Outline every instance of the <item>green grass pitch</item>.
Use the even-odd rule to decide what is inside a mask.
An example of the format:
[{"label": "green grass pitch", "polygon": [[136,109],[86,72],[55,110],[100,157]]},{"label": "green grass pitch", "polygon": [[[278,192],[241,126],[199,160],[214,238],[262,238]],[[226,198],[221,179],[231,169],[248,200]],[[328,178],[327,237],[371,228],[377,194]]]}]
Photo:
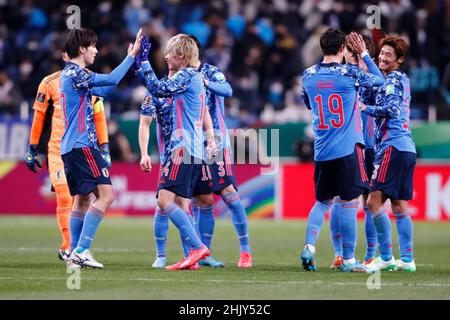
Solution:
[{"label": "green grass pitch", "polygon": [[[250,236],[253,253],[254,268],[243,270],[236,267],[238,256],[238,244],[231,221],[217,219],[215,237],[213,243],[213,254],[225,263],[225,268],[218,269],[204,268],[198,271],[176,271],[154,270],[150,267],[154,257],[154,244],[152,236],[152,220],[148,218],[119,218],[107,217],[101,225],[93,247],[96,259],[106,265],[103,270],[81,270],[81,290],[69,290],[66,285],[67,275],[65,265],[57,260],[56,253],[59,242],[56,221],[53,217],[20,217],[2,216],[0,220],[0,299],[232,299],[410,299],[450,299],[450,223],[415,223],[415,255],[418,271],[413,274],[391,272],[381,273],[381,290],[369,290],[366,285],[369,275],[336,272],[328,269],[332,261],[332,253],[328,221],[324,226],[317,248],[318,272],[304,272],[301,268],[298,257],[303,245],[306,221],[250,221]],[[176,263],[181,256],[180,240],[175,228],[171,225],[168,244],[168,263]],[[360,222],[357,257],[362,258],[364,249],[363,226]],[[394,254],[399,254],[394,242]]]}]

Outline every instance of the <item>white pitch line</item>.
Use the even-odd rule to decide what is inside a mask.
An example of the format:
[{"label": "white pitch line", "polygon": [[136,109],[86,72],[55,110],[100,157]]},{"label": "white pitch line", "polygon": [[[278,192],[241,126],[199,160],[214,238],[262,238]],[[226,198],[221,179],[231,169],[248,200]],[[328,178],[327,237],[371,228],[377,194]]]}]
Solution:
[{"label": "white pitch line", "polygon": [[[54,248],[50,248],[28,247],[19,247],[17,248],[0,248],[0,251],[9,251],[30,252],[52,252],[58,250]],[[92,251],[97,252],[107,252],[111,253],[132,252],[149,252],[150,250],[137,249],[121,248],[96,248]]]},{"label": "white pitch line", "polygon": [[[189,280],[185,279],[157,278],[113,278],[115,279],[107,278],[82,278],[82,281],[104,281],[111,282],[112,280],[117,281],[153,282],[176,282],[197,283],[199,282],[232,284],[236,283],[257,284],[278,284],[301,285],[324,285],[328,286],[332,285],[339,286],[366,286],[366,282],[330,282],[318,280],[312,281],[282,281],[254,280],[232,280],[210,279],[195,279]],[[445,288],[450,287],[450,284],[434,283],[409,283],[387,282],[382,282],[380,286],[399,287],[443,287]],[[64,281],[68,279],[64,277],[21,277],[20,279],[11,277],[0,277],[0,281],[9,281],[7,280],[15,281],[32,280],[37,281],[41,280],[58,281]]]}]

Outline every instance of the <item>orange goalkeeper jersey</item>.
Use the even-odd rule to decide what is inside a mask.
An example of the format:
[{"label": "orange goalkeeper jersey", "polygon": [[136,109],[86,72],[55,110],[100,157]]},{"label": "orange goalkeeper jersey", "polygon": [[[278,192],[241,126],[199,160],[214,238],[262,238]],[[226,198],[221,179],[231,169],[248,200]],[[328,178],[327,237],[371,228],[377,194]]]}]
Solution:
[{"label": "orange goalkeeper jersey", "polygon": [[[60,70],[44,78],[39,85],[37,95],[32,109],[45,113],[49,116],[48,109],[53,107],[53,113],[51,121],[51,132],[48,144],[48,152],[51,153],[60,154],[60,142],[65,130],[62,116],[62,112],[59,98],[60,92]],[[45,132],[48,128],[44,128]]]},{"label": "orange goalkeeper jersey", "polygon": [[[33,123],[30,136],[30,144],[39,144],[45,152],[48,145],[48,152],[60,156],[60,143],[65,130],[62,111],[60,103],[60,76],[61,70],[45,77],[40,83],[34,104],[33,109],[41,113],[41,116],[35,117]],[[101,98],[93,96],[92,101],[94,112],[94,120],[99,144],[108,143],[108,137],[106,119]]]}]

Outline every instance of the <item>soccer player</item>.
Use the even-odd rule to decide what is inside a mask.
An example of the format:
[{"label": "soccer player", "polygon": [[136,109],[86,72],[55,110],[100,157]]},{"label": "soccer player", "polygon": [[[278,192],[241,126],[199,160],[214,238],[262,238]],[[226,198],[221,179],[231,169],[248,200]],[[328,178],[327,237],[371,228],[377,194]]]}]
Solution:
[{"label": "soccer player", "polygon": [[[345,36],[340,30],[330,28],[320,36],[320,44],[324,57],[322,62],[305,70],[303,76],[303,90],[302,97],[308,109],[313,110],[313,119],[315,158],[315,170],[314,174],[316,202],[309,215],[308,220],[305,246],[300,258],[304,269],[308,271],[316,271],[316,266],[314,262],[315,245],[325,214],[328,210],[335,196],[339,196],[341,200],[336,206],[340,216],[343,247],[343,263],[340,271],[359,272],[368,271],[366,267],[357,262],[354,255],[356,242],[356,216],[358,204],[357,199],[364,191],[368,184],[368,179],[365,168],[362,147],[364,143],[359,112],[357,92],[357,85],[368,87],[382,84],[384,79],[371,74],[367,74],[362,70],[354,66],[341,64],[344,52]],[[367,54],[363,58],[367,65],[374,64]]]},{"label": "soccer player", "polygon": [[[375,57],[376,51],[375,44],[369,36],[352,33],[346,37],[346,45],[344,51],[344,56],[346,63],[354,65],[367,72],[383,77],[383,75],[374,63],[369,70],[363,61],[353,49],[350,40],[364,42],[365,47],[363,51],[367,51],[371,57]],[[364,153],[364,157],[368,178],[372,175],[373,170],[374,152],[374,118],[363,113],[361,114],[365,146]],[[367,207],[367,203],[368,189],[365,189],[363,196],[363,203],[365,216],[366,253],[364,263],[366,265],[372,262],[375,257],[377,245],[376,230]],[[340,229],[340,223],[338,213],[335,209],[337,205],[333,204],[330,211],[330,229],[335,255],[335,260],[330,268],[339,269],[342,264],[342,239]],[[358,92],[359,103],[364,97],[372,95],[373,88],[359,87]],[[338,196],[334,201],[340,201]]]},{"label": "soccer player", "polygon": [[[62,242],[57,256],[63,261],[67,261],[71,251],[70,228],[69,223],[72,204],[72,198],[70,194],[64,170],[64,165],[61,158],[60,143],[64,130],[64,126],[60,101],[60,76],[61,70],[45,77],[40,83],[33,108],[35,112],[30,133],[29,146],[25,161],[28,167],[31,171],[36,172],[35,166],[42,167],[37,157],[38,153],[46,154],[49,173],[52,185],[52,189],[56,194],[56,215],[60,232],[62,237]],[[106,120],[101,98],[95,96],[94,101],[94,122],[99,143],[101,149],[105,150],[105,157],[109,157],[108,146],[108,138]],[[63,60],[68,62],[68,55],[63,51]]]},{"label": "soccer player", "polygon": [[[201,241],[196,233],[193,225],[182,208],[176,204],[177,197],[189,199],[193,196],[193,186],[200,177],[204,149],[203,142],[203,124],[205,112],[205,91],[202,78],[199,72],[191,67],[198,58],[198,49],[194,40],[184,34],[178,34],[170,39],[167,45],[166,58],[169,69],[176,72],[173,76],[164,80],[158,80],[148,60],[141,60],[142,68],[138,70],[138,75],[141,79],[150,93],[156,97],[172,97],[175,101],[172,116],[175,129],[172,133],[170,149],[171,157],[167,158],[163,166],[159,183],[158,198],[158,204],[161,215],[169,217],[179,230],[183,238],[190,241],[191,250],[188,257],[173,266],[165,267],[169,269],[185,269],[194,265],[200,260],[210,255],[210,251]],[[211,144],[211,138],[207,142]]]},{"label": "soccer player", "polygon": [[[375,118],[376,130],[376,138],[374,170],[370,184],[370,191],[367,203],[377,231],[377,236],[380,249],[380,258],[372,262],[371,266],[383,270],[400,270],[415,272],[416,268],[413,255],[413,223],[408,211],[408,201],[412,199],[413,189],[413,177],[416,160],[416,151],[409,126],[410,106],[410,82],[408,76],[400,70],[407,56],[409,47],[405,40],[397,36],[389,35],[381,40],[381,48],[379,56],[379,67],[386,77],[386,81],[377,91],[374,105],[363,105],[362,111]],[[400,259],[396,261],[392,253],[391,223],[383,204],[390,199],[396,222],[399,239]],[[356,42],[354,46],[357,53],[361,52],[362,48]]]},{"label": "soccer player", "polygon": [[[225,120],[224,97],[232,97],[232,89],[221,70],[214,66],[206,63],[202,63],[199,59],[193,66],[203,74],[206,91],[206,103],[210,112],[215,133],[218,139],[218,154],[212,159],[212,163],[204,166],[204,175],[211,174],[213,184],[211,192],[200,194],[196,193],[197,197],[191,204],[194,214],[195,222],[198,227],[199,233],[203,242],[210,248],[215,224],[212,191],[216,194],[221,195],[222,199],[232,214],[232,219],[238,238],[240,246],[240,257],[237,265],[241,268],[248,268],[252,267],[252,258],[249,240],[247,215],[245,209],[240,200],[237,190],[237,185],[234,174],[234,166],[231,161],[231,148],[229,134],[228,136]],[[223,263],[214,259],[211,255],[200,262],[200,265],[215,267],[222,267]],[[200,51],[200,45],[198,41],[195,37],[191,36],[196,42]]]},{"label": "soccer player", "polygon": [[[76,266],[98,268],[103,268],[103,265],[95,260],[89,250],[92,245],[97,229],[107,210],[113,202],[114,196],[108,169],[108,165],[98,148],[98,143],[94,127],[93,118],[92,95],[104,97],[112,87],[118,84],[131,66],[140,50],[142,35],[142,30],[138,31],[134,45],[129,45],[127,58],[109,74],[98,74],[87,70],[86,66],[93,63],[97,52],[96,46],[97,38],[95,32],[89,29],[72,29],[66,34],[65,50],[70,58],[60,75],[61,79],[60,98],[65,130],[61,140],[61,153],[70,192],[74,197],[74,201],[71,215],[70,224],[72,242],[77,244],[70,256],[68,266]],[[91,204],[91,192],[97,198]]]},{"label": "soccer player", "polygon": [[[170,157],[170,148],[173,129],[172,115],[174,98],[159,98],[153,97],[149,92],[143,99],[140,113],[139,138],[139,142],[141,153],[141,159],[140,163],[141,169],[145,172],[150,172],[152,169],[151,160],[148,151],[148,146],[150,135],[150,126],[154,118],[156,118],[157,130],[157,143],[159,148],[160,162],[162,164],[166,162],[166,159]],[[162,215],[159,206],[156,210],[154,218],[154,236],[156,247],[156,258],[152,266],[154,268],[166,268],[166,242],[168,230],[168,216]],[[185,258],[189,255],[190,247],[190,243],[181,236]],[[190,217],[189,209],[186,210],[181,200],[177,197],[176,202],[188,215],[193,225],[192,217]],[[172,77],[174,72],[169,70],[168,78]],[[193,265],[188,269],[194,269]]]}]

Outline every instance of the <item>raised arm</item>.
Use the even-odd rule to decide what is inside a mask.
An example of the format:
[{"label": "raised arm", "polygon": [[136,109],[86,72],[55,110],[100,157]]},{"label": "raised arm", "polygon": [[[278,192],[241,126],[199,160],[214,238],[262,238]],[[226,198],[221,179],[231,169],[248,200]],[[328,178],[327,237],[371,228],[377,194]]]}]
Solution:
[{"label": "raised arm", "polygon": [[[109,74],[100,74],[87,71],[81,74],[73,80],[75,87],[80,89],[85,88],[89,88],[111,86],[117,86],[120,81],[125,75],[129,68],[133,65],[134,59],[140,50],[142,37],[142,29],[139,29],[134,44],[130,44],[128,48],[128,53],[124,60]],[[102,92],[98,91],[94,94],[101,96],[104,96]]]},{"label": "raised arm", "polygon": [[139,79],[151,94],[156,97],[171,97],[176,93],[180,93],[186,91],[190,82],[190,77],[187,76],[185,69],[180,71],[176,73],[171,77],[167,79],[160,81],[156,76],[149,62],[147,61],[142,63],[142,68],[136,72]]}]

